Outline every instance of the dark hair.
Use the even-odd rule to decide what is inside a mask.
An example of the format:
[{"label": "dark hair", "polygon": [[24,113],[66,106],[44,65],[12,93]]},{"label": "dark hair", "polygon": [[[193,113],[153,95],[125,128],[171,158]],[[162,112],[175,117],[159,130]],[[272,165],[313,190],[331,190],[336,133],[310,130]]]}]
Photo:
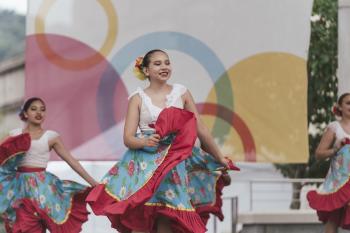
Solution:
[{"label": "dark hair", "polygon": [[164,51],[159,49],[154,49],[149,51],[144,55],[141,66],[144,67],[148,67],[150,63],[151,56],[155,53],[157,52],[161,52],[165,54],[168,54]]},{"label": "dark hair", "polygon": [[335,105],[333,111],[335,115],[340,116],[342,116],[342,113],[339,107],[342,105],[343,101],[346,96],[350,95],[350,93],[346,93],[342,94],[338,99],[336,107]]},{"label": "dark hair", "polygon": [[27,120],[24,114],[29,108],[33,102],[38,101],[42,102],[45,106],[45,103],[41,98],[37,97],[33,97],[28,99],[27,99],[21,108],[19,115],[19,116],[22,121],[26,121]]}]

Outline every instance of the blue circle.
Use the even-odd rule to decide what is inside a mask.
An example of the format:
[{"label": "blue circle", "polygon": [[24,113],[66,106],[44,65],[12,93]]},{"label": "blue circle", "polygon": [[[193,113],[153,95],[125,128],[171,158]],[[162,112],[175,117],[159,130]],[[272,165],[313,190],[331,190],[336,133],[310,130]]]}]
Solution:
[{"label": "blue circle", "polygon": [[[230,106],[230,109],[233,109],[233,92],[231,86],[225,67],[216,54],[205,44],[201,41],[187,34],[176,32],[164,31],[162,32],[155,32],[141,36],[130,42],[118,51],[112,58],[111,63],[118,75],[109,75],[110,71],[106,70],[102,76],[99,86],[97,100],[98,118],[101,129],[104,131],[115,125],[115,122],[113,114],[115,108],[113,104],[114,88],[118,81],[121,81],[119,75],[123,73],[130,64],[134,62],[137,57],[153,49],[164,49],[180,51],[190,56],[199,62],[205,69],[208,73],[214,84],[219,80],[224,80],[224,84],[222,86],[230,90],[218,90],[216,85],[213,86],[217,89],[216,91],[217,99],[219,103],[225,102],[224,106]],[[123,108],[119,111],[125,111]]]}]

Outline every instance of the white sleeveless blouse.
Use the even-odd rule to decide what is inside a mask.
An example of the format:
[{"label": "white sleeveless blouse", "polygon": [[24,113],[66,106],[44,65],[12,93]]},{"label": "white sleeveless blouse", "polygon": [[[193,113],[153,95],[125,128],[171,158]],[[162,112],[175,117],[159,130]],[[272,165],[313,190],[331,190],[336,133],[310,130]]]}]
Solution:
[{"label": "white sleeveless blouse", "polygon": [[345,138],[350,138],[350,135],[347,133],[345,131],[341,125],[339,121],[335,121],[331,122],[328,126],[328,128],[334,132],[335,134],[336,140],[334,141],[338,141],[341,140]]},{"label": "white sleeveless blouse", "polygon": [[[23,158],[19,163],[19,167],[22,166],[38,167],[42,168],[46,168],[48,162],[50,158],[50,154],[49,141],[59,136],[57,132],[49,130],[48,130],[44,132],[44,133],[40,138],[35,140],[31,140],[31,145],[25,156]],[[19,135],[23,133],[23,131],[20,127],[19,129],[15,129],[9,132],[10,137],[11,136],[15,136]]]},{"label": "white sleeveless blouse", "polygon": [[[140,97],[142,102],[141,105],[140,114],[139,129],[143,132],[155,130],[148,125],[150,124],[154,124],[156,121],[160,113],[163,109],[153,104],[151,99],[139,86],[136,91],[130,95],[129,99],[137,93]],[[171,106],[184,109],[184,105],[181,97],[187,90],[185,86],[178,84],[173,84],[171,92],[166,96],[166,107],[171,107]]]}]

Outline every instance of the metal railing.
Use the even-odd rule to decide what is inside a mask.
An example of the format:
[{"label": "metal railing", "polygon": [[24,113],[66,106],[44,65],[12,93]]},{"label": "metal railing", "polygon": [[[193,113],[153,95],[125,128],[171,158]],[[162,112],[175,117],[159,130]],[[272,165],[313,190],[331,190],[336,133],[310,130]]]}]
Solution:
[{"label": "metal railing", "polygon": [[[324,181],[324,179],[282,179],[264,179],[242,180],[235,180],[235,182],[243,183],[247,183],[249,187],[249,211],[254,211],[254,204],[257,204],[259,202],[271,203],[275,203],[279,201],[269,194],[276,192],[276,188],[273,188],[273,186],[277,186],[277,192],[281,193],[285,192],[285,194],[280,196],[286,199],[281,199],[280,201],[289,202],[291,201],[300,202],[300,199],[293,198],[293,194],[301,191],[301,190],[305,185],[314,184],[318,185]],[[231,214],[230,223],[230,228],[231,228],[229,232],[233,233],[237,233],[238,215],[238,204],[239,196],[224,197],[222,201],[230,201],[230,210]],[[213,232],[218,233],[218,226],[219,222],[217,218],[213,218]],[[259,189],[259,186],[270,187],[270,189]],[[293,184],[298,184],[299,189],[293,188]],[[263,192],[265,192],[267,198],[261,198]],[[260,194],[260,198],[256,197],[258,192]]]},{"label": "metal railing", "polygon": [[[223,202],[225,200],[230,200],[231,205],[231,225],[230,223],[231,228],[231,232],[235,233],[237,229],[238,215],[238,197],[236,196],[232,197],[227,197],[223,198]],[[213,232],[216,233],[217,233],[217,229],[218,219],[216,216],[213,221]]]},{"label": "metal railing", "polygon": [[[300,198],[293,198],[293,194],[298,193],[300,193],[302,188],[306,185],[310,184],[314,184],[318,185],[324,181],[324,179],[292,179],[288,178],[290,179],[260,179],[248,180],[249,186],[250,199],[249,204],[249,210],[252,211],[254,210],[254,193],[259,192],[261,195],[261,192],[271,192],[271,190],[264,190],[254,189],[254,185],[261,184],[268,185],[266,184],[273,185],[282,185],[289,186],[289,187],[294,184],[299,184],[299,189],[296,189],[292,187],[291,186],[292,192],[290,193],[292,197],[290,200],[296,202],[300,202]],[[256,201],[277,201],[275,200],[277,199],[272,200],[267,199],[262,199]]]}]

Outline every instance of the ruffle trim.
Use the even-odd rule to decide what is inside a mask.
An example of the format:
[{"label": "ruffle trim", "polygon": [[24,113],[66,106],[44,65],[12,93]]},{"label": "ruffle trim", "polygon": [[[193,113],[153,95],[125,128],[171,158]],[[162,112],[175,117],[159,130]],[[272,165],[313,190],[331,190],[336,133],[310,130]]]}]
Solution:
[{"label": "ruffle trim", "polygon": [[106,191],[105,185],[101,184],[96,188],[94,193],[89,195],[98,201],[93,202],[95,214],[103,214],[107,216],[112,223],[112,227],[121,232],[141,231],[148,232],[155,232],[156,228],[156,220],[161,216],[167,217],[170,221],[171,227],[174,233],[202,233],[206,232],[205,226],[201,219],[195,211],[179,210],[165,206],[153,205],[145,205],[143,204],[124,212],[120,212],[120,208],[118,206],[118,201],[112,198]]},{"label": "ruffle trim", "polygon": [[319,220],[325,223],[329,221],[333,222],[334,223],[338,226],[345,229],[350,229],[350,208],[348,205],[343,208],[328,212],[324,211],[317,211],[318,216]]},{"label": "ruffle trim", "polygon": [[[16,212],[16,221],[13,226],[13,231],[10,233],[16,233],[33,232],[33,229],[38,228],[37,225],[43,224],[45,228],[49,229],[51,233],[67,233],[65,232],[76,233],[81,232],[82,228],[82,224],[88,220],[89,211],[87,211],[85,199],[90,189],[87,188],[84,192],[80,192],[74,195],[70,212],[68,218],[63,223],[59,224],[49,217],[45,211],[40,208],[37,204],[29,199],[25,199],[21,200],[21,204],[19,208]],[[41,233],[39,230],[37,233]]]},{"label": "ruffle trim", "polygon": [[31,141],[30,137],[28,133],[24,133],[26,134],[21,134],[17,136],[11,137],[10,137],[4,142],[0,145],[0,166],[5,164],[8,160],[14,157],[19,154],[26,152],[30,147]]},{"label": "ruffle trim", "polygon": [[335,223],[339,226],[345,229],[350,229],[350,208],[349,204],[350,200],[350,181],[347,181],[344,185],[335,192],[323,194],[313,190],[313,191],[308,192],[307,197],[310,207],[316,210],[320,221],[324,222],[331,221]]},{"label": "ruffle trim", "polygon": [[[202,232],[201,229],[205,231],[205,226],[209,220],[210,214],[215,214],[222,222],[224,218],[222,211],[222,191],[225,186],[225,182],[223,176],[220,176],[216,184],[216,195],[215,202],[210,205],[203,205],[195,208],[196,214],[190,211],[180,211],[164,206],[159,206],[141,205],[127,212],[120,212],[118,206],[118,201],[109,194],[104,184],[101,184],[94,189],[94,193],[90,193],[90,198],[96,200],[89,204],[94,206],[92,207],[96,215],[106,215],[110,220],[114,228],[122,232],[130,232],[131,230],[140,231],[151,231],[154,227],[154,222],[158,214],[168,217],[177,222],[180,223],[181,227],[177,225],[172,225],[172,229],[177,229],[173,232],[191,232],[192,226],[200,226],[193,231],[196,232]],[[142,226],[148,226],[147,230],[143,227],[137,227],[140,219],[148,219],[143,221]],[[198,216],[200,216],[201,221],[198,224]],[[137,219],[137,223],[132,220],[133,219]],[[189,214],[182,214],[186,212]],[[197,225],[190,225],[195,224]]]},{"label": "ruffle trim", "polygon": [[333,211],[337,209],[339,209],[347,205],[350,201],[350,181],[347,181],[344,185],[335,192],[326,194],[320,193],[314,190],[309,192],[308,191],[307,197],[310,207],[311,207],[316,210],[321,211]]}]

